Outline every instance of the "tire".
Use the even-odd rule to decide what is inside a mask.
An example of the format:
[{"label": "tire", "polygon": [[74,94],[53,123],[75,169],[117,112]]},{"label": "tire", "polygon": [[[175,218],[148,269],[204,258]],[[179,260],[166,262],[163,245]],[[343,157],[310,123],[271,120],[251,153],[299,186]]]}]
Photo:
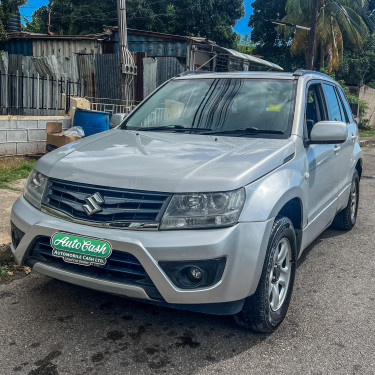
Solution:
[{"label": "tire", "polygon": [[[284,318],[287,312],[291,298],[295,275],[297,250],[296,241],[296,234],[292,222],[286,217],[282,217],[275,220],[270,236],[265,259],[261,276],[256,292],[251,296],[247,297],[241,311],[233,316],[236,323],[242,327],[256,332],[269,333],[275,331]],[[277,259],[286,250],[285,259],[283,256]],[[288,271],[284,271],[288,267]],[[282,284],[280,280],[284,281]]]},{"label": "tire", "polygon": [[351,230],[354,226],[356,222],[357,218],[358,207],[359,195],[359,175],[356,169],[353,175],[350,193],[347,206],[343,210],[336,214],[332,224],[331,223],[331,228],[341,230],[347,231]]}]

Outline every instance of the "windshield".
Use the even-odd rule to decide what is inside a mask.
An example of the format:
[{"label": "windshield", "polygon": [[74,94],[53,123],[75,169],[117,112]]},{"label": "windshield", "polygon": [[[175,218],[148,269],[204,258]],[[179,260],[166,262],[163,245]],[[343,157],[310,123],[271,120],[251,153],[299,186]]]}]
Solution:
[{"label": "windshield", "polygon": [[221,78],[219,79],[207,79],[175,80],[168,83],[154,94],[141,106],[122,124],[122,128],[141,130],[184,131],[207,134],[211,132],[216,134],[237,135],[242,132],[251,135],[255,134],[284,135],[290,129],[291,115],[293,110],[294,80],[255,79],[237,78]]}]

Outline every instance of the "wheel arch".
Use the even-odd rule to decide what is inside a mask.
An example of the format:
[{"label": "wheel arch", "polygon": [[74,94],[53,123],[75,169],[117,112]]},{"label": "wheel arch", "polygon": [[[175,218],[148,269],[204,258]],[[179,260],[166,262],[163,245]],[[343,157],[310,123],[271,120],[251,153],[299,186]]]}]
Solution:
[{"label": "wheel arch", "polygon": [[287,202],[284,205],[280,210],[276,216],[276,218],[281,217],[286,217],[292,222],[296,235],[297,254],[294,254],[297,258],[300,252],[302,238],[303,216],[303,205],[302,200],[298,197],[296,197],[291,199]]}]

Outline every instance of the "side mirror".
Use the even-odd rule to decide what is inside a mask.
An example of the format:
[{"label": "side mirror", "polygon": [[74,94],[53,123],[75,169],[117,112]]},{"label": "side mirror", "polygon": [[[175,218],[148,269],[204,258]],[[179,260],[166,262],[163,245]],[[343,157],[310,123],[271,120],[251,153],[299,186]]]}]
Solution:
[{"label": "side mirror", "polygon": [[355,115],[353,115],[353,119],[357,126],[358,125],[359,125],[360,120],[359,116]]},{"label": "side mirror", "polygon": [[311,131],[310,138],[310,144],[328,144],[341,143],[345,142],[348,136],[347,127],[344,122],[332,121],[320,121],[314,125]]}]

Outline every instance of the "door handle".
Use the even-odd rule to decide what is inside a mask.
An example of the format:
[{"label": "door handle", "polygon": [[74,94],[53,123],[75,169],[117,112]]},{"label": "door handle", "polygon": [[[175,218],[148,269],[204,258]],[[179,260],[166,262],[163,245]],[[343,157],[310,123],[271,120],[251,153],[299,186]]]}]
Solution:
[{"label": "door handle", "polygon": [[352,133],[351,139],[353,142],[357,140],[357,136],[353,134]]},{"label": "door handle", "polygon": [[336,155],[340,150],[341,148],[341,146],[335,145],[334,149],[333,150]]}]

